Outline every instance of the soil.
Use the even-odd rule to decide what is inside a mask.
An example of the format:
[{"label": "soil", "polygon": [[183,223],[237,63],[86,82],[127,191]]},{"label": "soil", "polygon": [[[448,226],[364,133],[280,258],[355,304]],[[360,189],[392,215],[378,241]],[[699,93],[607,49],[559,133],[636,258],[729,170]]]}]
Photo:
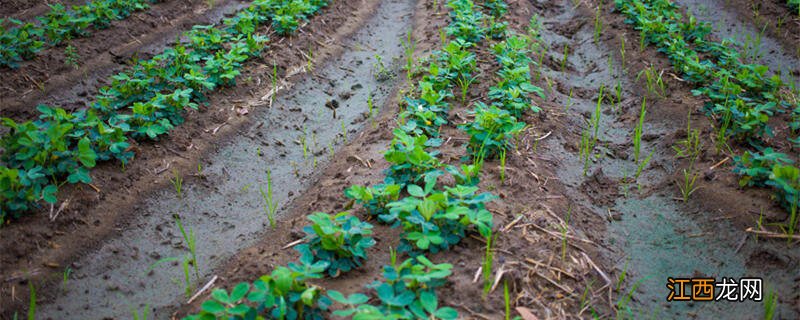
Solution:
[{"label": "soil", "polygon": [[[384,60],[394,79],[375,81],[375,53],[388,57],[403,55],[396,38],[411,28],[417,59],[440,47],[439,30],[449,23],[443,1],[384,0],[380,1],[341,0],[324,9],[292,38],[273,37],[269,52],[247,66],[236,87],[223,90],[162,142],[137,144],[137,158],[123,170],[109,162],[92,171],[93,185],[70,187],[59,195],[69,203],[51,222],[49,207],[4,227],[0,233],[0,297],[0,320],[26,308],[28,282],[36,284],[40,312],[53,319],[126,318],[130,308],[149,309],[159,320],[196,312],[207,293],[188,305],[180,287],[171,281],[180,273],[175,261],[151,267],[160,259],[186,254],[172,220],[176,214],[198,233],[201,272],[196,288],[218,275],[214,287],[229,288],[241,281],[250,281],[298,257],[287,245],[301,237],[307,213],[350,210],[364,220],[365,213],[342,195],[345,187],[380,183],[388,166],[382,155],[390,141],[405,84],[399,61]],[[693,88],[673,74],[666,57],[651,48],[638,49],[638,35],[605,0],[599,15],[604,32],[594,41],[595,9],[600,1],[508,1],[510,28],[524,34],[533,14],[543,22],[542,42],[548,46],[541,66],[532,65],[534,84],[545,89],[546,99],[534,98],[543,112],[526,116],[527,127],[503,168],[498,160],[485,162],[480,187],[500,197],[487,207],[495,216],[495,273],[508,283],[514,308],[547,319],[609,317],[702,318],[759,318],[764,307],[760,303],[666,303],[666,277],[761,277],[779,296],[778,318],[800,317],[800,251],[785,242],[753,237],[743,230],[754,225],[762,213],[766,222],[785,222],[787,213],[770,202],[768,190],[738,188],[737,178],[731,171],[730,154],[716,152],[713,126],[702,110],[704,100],[691,94]],[[486,245],[478,237],[468,237],[451,250],[431,256],[432,261],[453,263],[453,274],[439,291],[440,305],[454,306],[463,318],[504,319],[502,283],[483,299],[483,283],[478,275]],[[83,50],[102,52],[78,71],[43,68],[53,90],[21,97],[3,96],[13,106],[2,112],[18,120],[31,118],[30,106],[44,102],[80,108],[102,79],[126,66],[109,53],[123,44],[87,40]],[[496,82],[496,65],[487,40],[476,48],[482,78],[469,89],[467,104],[452,100],[448,126],[443,127],[442,161],[458,165],[466,152],[467,136],[456,126],[468,120],[475,101],[487,101],[488,88]],[[151,38],[127,52],[152,55],[193,22],[215,20],[243,4],[226,0],[210,10],[199,3],[172,1],[153,6],[177,6],[171,17],[185,22],[131,32]],[[316,280],[316,285],[349,293],[364,290],[364,285],[380,278],[381,266],[389,262],[389,249],[397,247],[399,231],[374,222],[376,243],[363,267],[339,277]],[[694,167],[700,175],[697,189],[685,203],[678,188],[688,160],[676,158],[672,146],[686,135],[687,118],[701,133],[704,149]],[[774,27],[764,34],[763,62],[788,61],[798,46],[788,18],[780,34]],[[601,86],[605,87],[596,158],[586,168],[580,158],[579,141],[595,109]],[[644,96],[648,98],[642,152],[653,156],[637,180],[631,137]],[[760,24],[736,8],[725,12],[707,11],[707,18],[734,26],[717,32],[719,38]],[[257,187],[266,185],[264,171],[270,169],[280,204],[274,228],[266,221]],[[666,97],[650,95],[636,74],[650,65],[666,73]],[[777,0],[762,2],[760,16],[771,21],[782,14]],[[284,87],[271,100],[273,62]],[[181,198],[169,180],[176,175],[186,178]],[[364,113],[368,94],[381,111],[372,117]],[[78,74],[90,74],[84,85],[60,81]],[[306,136],[311,156],[302,154],[301,136]],[[106,31],[122,36],[128,27],[120,25]],[[72,270],[65,288],[61,284],[66,267]],[[699,1],[678,1],[697,11]],[[733,144],[733,154],[740,154],[746,146]],[[566,223],[569,237],[562,242],[561,229]],[[38,58],[22,69],[41,63],[51,58]],[[623,59],[619,49],[623,40],[628,48]],[[618,101],[612,92],[618,82],[621,89]],[[731,0],[728,9],[748,1]],[[313,58],[313,69],[307,71],[309,52]],[[49,52],[40,56],[57,57],[58,53]],[[156,12],[141,18],[156,19]]]},{"label": "soil", "polygon": [[[224,16],[244,7],[247,3],[237,0],[222,0],[211,3],[207,1],[174,0],[154,4],[148,9],[134,13],[126,19],[112,22],[110,27],[102,30],[94,30],[89,37],[79,38],[43,50],[32,60],[23,62],[18,69],[0,68],[0,78],[5,79],[0,87],[0,102],[2,115],[18,121],[33,120],[37,114],[35,106],[39,104],[56,105],[71,111],[85,108],[92,102],[90,98],[96,95],[99,88],[108,84],[109,77],[125,69],[135,59],[147,59],[160,52],[184,32],[189,30],[193,25],[216,23]],[[79,58],[77,67],[66,63],[65,47],[71,44],[75,49]]]}]

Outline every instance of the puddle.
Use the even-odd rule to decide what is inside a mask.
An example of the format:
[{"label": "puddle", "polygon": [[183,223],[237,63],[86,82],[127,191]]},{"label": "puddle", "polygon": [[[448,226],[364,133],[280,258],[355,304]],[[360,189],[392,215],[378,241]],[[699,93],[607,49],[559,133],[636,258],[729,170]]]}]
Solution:
[{"label": "puddle", "polygon": [[[740,302],[667,302],[667,278],[713,277],[718,280],[722,278],[762,277],[766,291],[774,290],[780,298],[777,317],[794,318],[800,316],[790,305],[797,293],[799,251],[787,247],[785,242],[744,240],[745,234],[717,214],[698,212],[674,199],[671,190],[640,197],[636,185],[619,184],[619,190],[599,190],[610,195],[598,195],[602,201],[610,197],[611,202],[596,201],[593,191],[581,188],[596,170],[601,169],[604,177],[617,182],[634,175],[637,167],[631,158],[633,128],[619,119],[614,112],[609,112],[611,104],[602,104],[597,150],[608,155],[598,157],[590,166],[585,177],[576,142],[557,136],[544,141],[543,148],[546,157],[558,160],[559,166],[556,175],[571,191],[569,200],[605,218],[612,212],[621,214],[621,220],[608,223],[609,240],[617,252],[608,257],[616,262],[617,274],[626,269],[627,276],[615,303],[632,291],[632,301],[619,316],[625,318],[679,319],[684,318],[721,319],[735,315],[739,318],[763,318],[763,303],[750,301]],[[562,62],[564,43],[569,44],[570,51],[566,71],[554,70],[545,66],[541,70],[546,76],[563,84],[562,91],[572,90],[587,92],[581,97],[569,97],[569,92],[551,92],[546,88],[548,95],[561,105],[570,105],[565,121],[576,128],[590,127],[586,120],[594,114],[600,85],[613,86],[619,78],[623,89],[622,100],[630,96],[635,74],[614,74],[609,67],[608,52],[614,52],[593,42],[593,26],[588,22],[570,36],[553,32],[576,19],[586,19],[573,10],[569,1],[561,1],[558,8],[545,13],[542,37],[551,46],[550,55],[553,61]],[[644,189],[661,185],[676,168],[669,146],[658,145],[660,138],[649,142],[643,142],[642,157],[655,150],[651,164],[638,179]],[[670,123],[645,123],[644,134],[664,135],[674,131]],[[768,44],[763,57],[768,61],[797,61],[782,58],[780,48]],[[623,156],[613,157],[612,148],[624,150]],[[764,38],[764,44],[773,40]],[[680,0],[679,2],[705,2]]]},{"label": "puddle", "polygon": [[[734,38],[740,45],[739,51],[742,55],[751,59],[750,62],[755,62],[769,66],[771,71],[782,70],[787,70],[796,74],[800,74],[800,60],[790,52],[786,52],[781,44],[762,31],[763,27],[755,26],[738,18],[737,14],[728,10],[722,0],[675,0],[675,3],[684,7],[695,16],[698,20],[711,23],[714,34],[722,38]],[[792,78],[790,74],[783,74],[782,79],[787,82],[794,81],[799,85],[798,79]]]},{"label": "puddle", "polygon": [[[192,229],[196,238],[200,280],[196,280],[192,269],[192,285],[196,288],[210,280],[212,268],[223,263],[240,249],[250,245],[271,231],[259,188],[267,189],[267,170],[271,170],[274,198],[279,203],[278,216],[285,212],[284,206],[311,184],[317,167],[325,166],[331,155],[331,149],[343,143],[343,136],[353,137],[362,126],[369,124],[367,101],[370,94],[376,107],[384,104],[396,80],[378,81],[374,75],[378,54],[388,69],[397,69],[400,63],[392,63],[404,53],[400,41],[412,27],[414,0],[383,0],[378,11],[349,41],[351,50],[314,70],[314,76],[306,76],[287,91],[278,94],[272,108],[259,108],[249,113],[259,124],[241,132],[238,138],[220,147],[217,152],[205,158],[202,171],[208,178],[203,182],[187,182],[179,199],[174,189],[164,190],[143,202],[136,211],[142,218],[119,230],[119,236],[106,242],[101,248],[78,261],[63,293],[52,303],[40,306],[40,312],[45,318],[62,319],[130,318],[132,309],[155,309],[155,319],[166,319],[168,310],[185,302],[183,268],[177,260],[154,265],[160,259],[175,257],[182,259],[188,255],[172,216],[179,215],[187,229]],[[333,99],[339,103],[334,120],[332,110],[324,105]]]},{"label": "puddle", "polygon": [[[754,319],[763,317],[763,303],[751,301],[737,302],[667,302],[667,278],[711,277],[719,281],[724,277],[739,279],[743,277],[762,277],[765,290],[776,290],[778,297],[792,299],[796,293],[792,285],[799,272],[785,272],[797,267],[766,267],[763,261],[754,261],[760,256],[773,256],[780,261],[796,260],[796,252],[792,258],[785,243],[761,241],[757,243],[749,239],[739,248],[735,244],[745,235],[722,218],[711,224],[702,225],[698,222],[714,221],[715,216],[708,213],[689,214],[667,195],[654,195],[642,199],[632,198],[618,199],[613,210],[622,213],[623,220],[610,224],[613,245],[623,248],[627,256],[620,263],[621,271],[627,269],[631,285],[622,294],[627,294],[632,287],[637,287],[633,294],[632,313],[624,315],[636,318],[646,317],[663,318],[687,318],[693,316],[710,319],[723,319],[735,314],[737,318]],[[779,305],[776,315],[794,319],[799,316],[785,303]]]}]

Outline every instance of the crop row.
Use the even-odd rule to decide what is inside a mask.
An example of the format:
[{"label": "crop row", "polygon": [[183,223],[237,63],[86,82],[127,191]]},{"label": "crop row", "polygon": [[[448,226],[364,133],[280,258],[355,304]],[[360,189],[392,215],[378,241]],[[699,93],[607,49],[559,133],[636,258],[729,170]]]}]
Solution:
[{"label": "crop row", "polygon": [[[438,135],[442,125],[447,124],[448,100],[453,100],[456,85],[474,78],[476,55],[468,50],[486,37],[485,17],[470,0],[449,0],[451,22],[446,31],[455,38],[425,61],[428,65],[426,72],[403,101],[404,109],[398,116],[399,127],[394,130],[394,138],[384,156],[390,164],[383,183],[368,187],[355,185],[345,191],[346,196],[353,199],[380,222],[402,228],[401,243],[396,252],[392,251],[390,264],[383,267],[383,281],[366,285],[374,291],[378,301],[371,303],[368,295],[357,293],[347,296],[335,291],[328,291],[326,296],[321,293],[322,289],[306,283],[306,279],[320,278],[324,272],[334,277],[361,265],[366,256],[365,250],[375,244],[370,236],[372,226],[345,212],[332,216],[325,213],[316,213],[308,217],[312,224],[304,228],[307,235],[304,243],[296,248],[300,255],[300,262],[281,267],[253,283],[239,283],[229,295],[223,288],[215,290],[211,298],[202,304],[200,313],[186,319],[256,319],[260,314],[279,319],[319,319],[334,300],[347,308],[333,311],[333,315],[363,319],[454,319],[459,315],[453,308],[439,306],[435,289],[443,285],[451,273],[452,264],[433,264],[424,254],[442,251],[460,242],[467,232],[475,231],[491,240],[492,215],[484,205],[495,197],[488,193],[476,194],[483,154],[474,142],[469,144],[474,162],[459,168],[441,163],[436,149],[442,142]],[[494,46],[498,62],[503,66],[499,74],[503,80],[491,90],[510,94],[520,86],[530,86],[529,59],[526,55],[527,42],[519,37],[512,37]],[[513,119],[510,113],[533,108],[527,96],[507,100],[504,95],[494,94],[492,108],[500,108]],[[498,132],[488,126],[481,130],[473,123],[467,131],[497,140],[503,150],[512,145],[507,139],[495,136]],[[487,1],[483,7],[498,21],[506,9],[503,1]],[[449,173],[455,182],[454,186],[441,185],[437,178]],[[397,252],[407,253],[412,257],[398,264]],[[508,75],[512,69],[521,75],[515,78]],[[493,36],[504,39],[506,30]],[[524,109],[518,104],[528,104]]]},{"label": "crop row", "polygon": [[58,3],[50,5],[50,12],[38,17],[39,24],[27,23],[14,19],[8,19],[8,25],[4,19],[0,19],[0,67],[4,66],[16,68],[19,62],[32,59],[39,51],[48,46],[55,46],[66,40],[90,36],[89,28],[103,29],[108,28],[112,21],[125,19],[134,12],[147,9],[153,0],[96,0],[80,6],[73,6],[71,10],[67,10],[63,4]]},{"label": "crop row", "polygon": [[726,139],[748,142],[757,152],[746,151],[744,155],[735,157],[736,167],[734,171],[743,175],[741,185],[760,186],[771,186],[775,191],[775,197],[783,207],[795,213],[800,199],[800,168],[794,166],[790,157],[765,147],[764,137],[774,136],[769,120],[780,114],[791,114],[790,128],[795,136],[789,141],[800,147],[800,138],[796,137],[800,124],[800,106],[790,89],[785,86],[778,74],[769,74],[769,68],[763,65],[744,63],[732,40],[717,42],[710,40],[711,26],[692,17],[684,18],[680,13],[680,8],[668,0],[616,0],[616,8],[627,16],[626,23],[632,24],[640,33],[642,45],[646,42],[657,46],[659,50],[667,55],[675,70],[679,71],[685,80],[698,85],[693,93],[708,98],[705,108],[708,115],[717,121],[718,143],[727,148]]},{"label": "crop row", "polygon": [[0,147],[5,151],[0,158],[4,164],[0,169],[0,225],[11,216],[15,218],[38,205],[39,200],[55,204],[58,188],[67,183],[90,183],[89,171],[99,161],[117,159],[124,165],[134,158],[130,147],[129,139],[147,139],[156,140],[184,121],[184,113],[189,109],[195,109],[207,100],[208,94],[221,87],[234,85],[244,61],[257,56],[267,43],[268,38],[257,33],[257,29],[271,21],[272,28],[279,34],[288,34],[294,31],[300,22],[327,4],[327,0],[257,0],[231,18],[224,19],[223,26],[196,26],[186,34],[187,43],[177,42],[152,59],[139,61],[129,70],[111,77],[111,85],[101,88],[89,108],[75,112],[69,112],[57,107],[37,106],[41,114],[38,120],[19,123],[7,118],[2,119],[2,125],[10,129],[8,134],[0,138]]}]

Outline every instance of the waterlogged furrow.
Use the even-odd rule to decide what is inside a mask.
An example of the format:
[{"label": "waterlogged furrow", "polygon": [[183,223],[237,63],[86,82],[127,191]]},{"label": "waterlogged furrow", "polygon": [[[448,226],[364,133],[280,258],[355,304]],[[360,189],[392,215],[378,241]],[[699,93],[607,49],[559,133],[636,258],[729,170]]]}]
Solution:
[{"label": "waterlogged furrow", "polygon": [[[309,186],[319,168],[326,165],[339,145],[371,119],[367,104],[384,105],[396,81],[375,78],[380,66],[376,55],[387,61],[399,60],[402,53],[401,40],[410,26],[410,14],[414,7],[413,1],[384,0],[379,6],[376,15],[348,40],[348,47],[361,46],[360,50],[348,51],[325,65],[314,66],[313,75],[306,76],[274,98],[271,108],[254,108],[249,111],[254,124],[234,140],[225,143],[205,160],[198,173],[203,177],[183,184],[179,194],[177,189],[163,190],[145,200],[136,210],[140,218],[96,251],[75,263],[81,268],[73,271],[65,290],[54,302],[40,308],[42,314],[63,319],[128,318],[131,310],[148,311],[157,318],[166,318],[174,307],[182,304],[213,276],[214,268],[224,264],[234,253],[267,235],[273,223],[279,223],[289,204]],[[335,113],[325,106],[328,100],[338,101]],[[174,217],[179,217],[187,236],[180,232]],[[287,269],[279,267],[273,277],[280,279]],[[318,263],[308,273],[321,273]],[[394,71],[395,65],[384,65],[387,72]],[[305,265],[296,265],[306,271]]]},{"label": "waterlogged furrow", "polygon": [[[398,264],[393,253],[390,265],[384,267],[384,281],[368,286],[377,290],[378,304],[368,304],[369,296],[358,293],[346,297],[335,291],[327,292],[330,298],[349,308],[334,311],[334,315],[374,318],[390,317],[455,319],[458,315],[453,308],[438,306],[435,288],[444,284],[452,266],[448,264],[434,264],[424,257],[424,253],[446,250],[460,241],[466,233],[475,229],[489,240],[491,236],[492,214],[483,205],[493,197],[488,193],[476,194],[481,160],[463,168],[473,168],[463,171],[451,166],[444,166],[439,160],[435,148],[441,144],[439,137],[440,127],[447,124],[448,100],[454,96],[451,92],[457,83],[468,86],[467,79],[471,79],[475,68],[475,54],[467,50],[485,37],[485,30],[481,27],[483,16],[470,0],[452,0],[447,3],[453,9],[447,33],[455,38],[441,51],[432,54],[428,71],[416,85],[414,91],[405,100],[405,109],[400,115],[400,127],[394,130],[394,138],[384,156],[390,164],[384,184],[369,187],[353,186],[346,191],[347,196],[353,198],[381,222],[403,228],[399,252],[407,252],[416,257]],[[270,275],[263,277],[251,285],[244,283],[237,285],[231,294],[237,296],[230,305],[244,312],[255,313],[260,311],[254,306],[275,298],[281,298],[278,279],[285,279],[287,275],[275,274],[284,268],[280,267]],[[304,246],[300,265],[291,262],[288,269],[295,269],[300,278],[292,283],[304,283],[304,279],[315,277],[299,270],[301,264],[320,272],[331,264],[317,265],[333,248],[311,252]],[[218,307],[230,302],[226,291],[218,290],[212,299],[203,304],[202,313],[189,319],[197,319],[203,316],[231,316],[236,314]],[[330,300],[317,294],[318,288],[309,289],[303,284],[292,291],[299,293],[312,291],[306,304],[295,303],[292,313],[313,308],[326,309]],[[438,186],[436,179],[447,171],[456,179],[456,187]],[[306,240],[313,244],[324,235],[318,230],[309,234]],[[312,219],[314,229],[321,228],[322,220]],[[248,290],[260,293],[253,297],[243,298]],[[528,63],[522,52],[518,52],[519,63]],[[510,85],[500,85],[498,90],[512,90]],[[473,150],[477,160],[481,158],[482,151]],[[489,3],[505,6],[502,1],[493,1]],[[503,137],[502,148],[509,146]],[[482,134],[492,134],[487,127]],[[400,197],[404,189],[409,196]],[[267,304],[267,311],[274,307]]]},{"label": "waterlogged furrow", "polygon": [[773,187],[778,203],[791,213],[788,228],[792,234],[797,222],[796,215],[800,201],[800,169],[793,164],[796,157],[776,152],[767,145],[764,138],[773,136],[773,129],[769,120],[785,113],[792,114],[789,123],[779,123],[790,128],[789,142],[800,146],[800,136],[796,135],[800,127],[800,106],[797,89],[785,87],[779,76],[770,74],[767,66],[745,63],[733,44],[727,41],[719,43],[707,39],[712,27],[692,19],[685,20],[681,15],[678,7],[668,0],[617,0],[617,8],[628,17],[627,23],[633,24],[640,32],[642,41],[655,45],[668,56],[675,69],[682,73],[685,80],[696,84],[700,87],[693,91],[696,95],[704,95],[711,101],[706,104],[706,112],[718,120],[717,149],[725,148],[728,140],[746,142],[759,152],[746,152],[740,157],[735,157],[736,167],[734,171],[744,176],[741,184],[750,186]]},{"label": "waterlogged furrow", "polygon": [[326,0],[308,0],[288,2],[273,0],[257,0],[230,19],[225,19],[222,26],[196,26],[186,34],[187,43],[177,43],[152,59],[139,62],[130,70],[112,77],[110,86],[102,88],[89,108],[72,113],[57,107],[39,106],[40,120],[21,123],[5,118],[1,124],[11,131],[0,139],[0,147],[5,151],[0,158],[4,165],[0,167],[0,224],[38,207],[41,200],[51,204],[57,203],[57,191],[62,184],[91,183],[90,171],[98,162],[115,159],[124,164],[133,159],[129,139],[156,140],[184,121],[184,115],[188,109],[196,109],[207,100],[207,95],[222,87],[234,86],[244,62],[259,55],[269,39],[258,31],[268,22],[278,34],[285,35],[294,31],[299,24],[327,4]]}]

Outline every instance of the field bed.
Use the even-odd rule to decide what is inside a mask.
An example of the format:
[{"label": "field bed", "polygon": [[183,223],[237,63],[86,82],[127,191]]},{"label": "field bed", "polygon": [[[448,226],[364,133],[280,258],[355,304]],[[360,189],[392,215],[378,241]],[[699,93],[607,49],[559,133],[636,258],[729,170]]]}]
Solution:
[{"label": "field bed", "polygon": [[[249,283],[302,258],[295,249],[309,241],[303,230],[313,212],[345,212],[374,226],[363,265],[351,271],[302,282],[317,291],[312,308],[335,292],[367,295],[369,304],[378,305],[386,299],[365,285],[385,279],[384,268],[411,256],[401,248],[416,248],[434,263],[452,264],[451,274],[434,290],[439,308],[450,307],[465,319],[655,318],[770,318],[768,302],[696,303],[665,302],[667,277],[760,277],[776,301],[773,318],[797,318],[800,254],[796,240],[774,239],[793,216],[774,199],[775,188],[740,187],[735,157],[754,150],[752,142],[730,140],[724,151],[718,147],[719,116],[706,112],[707,95],[692,94],[701,84],[693,83],[658,49],[645,43],[613,1],[532,0],[510,1],[501,21],[508,22],[506,38],[526,36],[532,89],[526,96],[532,105],[515,119],[527,125],[508,139],[502,156],[482,158],[477,190],[497,196],[484,204],[493,219],[490,251],[483,230],[469,223],[464,238],[436,253],[414,247],[404,229],[387,225],[347,191],[353,185],[374,186],[396,178],[384,153],[398,141],[397,132],[415,116],[408,99],[420,96],[431,59],[443,56],[442,47],[462,38],[442,32],[457,19],[448,3],[471,1],[343,0],[330,3],[290,36],[271,35],[267,49],[246,63],[234,86],[209,95],[207,104],[185,114],[187,121],[156,141],[133,142],[136,159],[121,169],[118,161],[101,162],[91,171],[92,183],[63,186],[55,203],[0,228],[0,320],[28,312],[30,285],[36,286],[37,319],[129,318],[147,311],[149,319],[184,318],[208,309],[214,288],[232,292],[239,282]],[[110,76],[127,68],[130,57],[151,58],[192,25],[214,22],[249,4],[238,1],[174,1],[163,1],[87,38],[71,41],[86,60],[76,69],[63,65],[63,47],[49,48],[17,70],[0,70],[2,115],[20,121],[34,118],[39,102],[80,111]],[[709,37],[714,42],[733,36],[745,43],[762,31],[752,63],[763,63],[789,83],[800,78],[799,18],[780,0],[760,2],[755,15],[752,1],[678,0],[680,13],[695,12],[699,20],[712,22]],[[426,146],[443,165],[462,166],[478,160],[465,128],[474,124],[479,103],[498,101],[496,88],[504,79],[494,46],[502,41],[488,37],[461,49],[475,57],[474,81],[463,94],[454,82],[452,95],[441,100],[448,107],[435,132],[422,130],[442,143]],[[762,142],[800,163],[797,147],[786,141],[797,135],[786,126],[792,121],[790,112],[769,117],[775,133]],[[693,160],[674,151],[695,129],[699,140]],[[22,3],[3,7],[10,15],[27,16],[41,7]],[[458,178],[450,170],[438,179],[442,187],[455,186]],[[177,217],[197,242],[196,253],[175,223]],[[788,103],[799,109],[796,89],[783,85]],[[486,24],[491,14],[488,7],[474,6]],[[686,172],[697,177],[685,195]],[[403,187],[399,199],[413,199],[411,188]],[[646,78],[652,76],[662,81],[653,88]],[[321,311],[322,318],[338,318],[330,311]],[[332,310],[347,308],[336,298]],[[413,62],[412,74],[403,68]]]},{"label": "field bed", "polygon": [[168,1],[152,4],[148,10],[135,13],[127,19],[113,22],[110,28],[95,31],[88,37],[69,40],[70,44],[75,47],[78,58],[76,67],[65,63],[65,45],[45,49],[32,60],[21,63],[19,69],[0,68],[0,76],[6,79],[0,89],[0,100],[4,108],[4,116],[18,120],[28,120],[37,117],[36,104],[58,105],[68,110],[76,110],[84,108],[91,102],[90,97],[95,96],[99,87],[107,85],[109,77],[124,70],[134,58],[147,59],[160,52],[176,38],[193,26],[216,22],[224,15],[245,7],[244,2],[234,1],[218,1],[212,6],[202,1]]}]

